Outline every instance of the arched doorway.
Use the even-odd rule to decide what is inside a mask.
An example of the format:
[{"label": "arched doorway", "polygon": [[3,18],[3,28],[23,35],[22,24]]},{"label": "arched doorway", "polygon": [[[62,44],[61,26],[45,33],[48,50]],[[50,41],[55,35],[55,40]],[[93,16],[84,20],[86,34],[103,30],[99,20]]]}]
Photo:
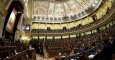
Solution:
[{"label": "arched doorway", "polygon": [[8,39],[12,41],[13,43],[14,39],[15,33],[17,29],[17,26],[19,22],[21,16],[23,12],[24,7],[21,1],[20,0],[16,0],[12,2],[7,12],[8,12],[6,17],[3,30],[3,34],[2,34],[5,39]]}]

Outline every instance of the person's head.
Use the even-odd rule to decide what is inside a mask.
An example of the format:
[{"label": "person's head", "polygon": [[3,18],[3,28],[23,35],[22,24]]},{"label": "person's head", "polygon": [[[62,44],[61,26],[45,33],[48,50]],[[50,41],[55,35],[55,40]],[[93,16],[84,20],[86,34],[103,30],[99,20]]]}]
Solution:
[{"label": "person's head", "polygon": [[110,40],[107,39],[103,41],[105,42],[103,43],[108,44],[108,41]]},{"label": "person's head", "polygon": [[0,38],[0,42],[1,41],[4,39]]}]

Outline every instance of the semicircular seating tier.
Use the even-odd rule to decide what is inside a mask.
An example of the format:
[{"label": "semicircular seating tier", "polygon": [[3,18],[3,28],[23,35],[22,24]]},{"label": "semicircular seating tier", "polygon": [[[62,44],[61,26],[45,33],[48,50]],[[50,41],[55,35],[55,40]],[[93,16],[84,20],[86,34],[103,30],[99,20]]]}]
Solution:
[{"label": "semicircular seating tier", "polygon": [[[85,28],[89,29],[93,27],[90,26],[95,26],[95,25],[100,23],[104,21],[105,20],[108,20],[105,18],[109,18],[107,16],[112,14],[114,11],[111,12],[110,10],[111,10],[115,7],[111,5],[115,5],[113,4],[114,2],[114,0],[109,1],[111,0],[107,0],[100,6],[101,7],[97,9],[99,10],[95,11],[94,15],[95,13],[96,17],[95,22],[94,19],[93,20],[92,16],[89,16],[85,18],[78,21],[76,21],[69,23],[65,23],[61,24],[63,23],[59,24],[51,24],[45,23],[47,24],[41,23],[33,23],[32,26],[32,32],[35,33],[36,32],[37,33],[38,32],[42,34],[45,33],[57,33],[55,34],[59,33],[72,32],[73,32],[85,29]],[[65,31],[62,29],[66,28],[68,30]],[[48,29],[51,29],[49,32]],[[104,19],[103,18],[104,16]]]}]

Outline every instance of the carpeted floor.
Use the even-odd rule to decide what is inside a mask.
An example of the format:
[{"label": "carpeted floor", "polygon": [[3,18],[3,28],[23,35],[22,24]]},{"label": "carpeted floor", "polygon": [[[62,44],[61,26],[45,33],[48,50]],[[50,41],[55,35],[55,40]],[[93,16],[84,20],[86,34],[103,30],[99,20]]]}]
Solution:
[{"label": "carpeted floor", "polygon": [[37,60],[55,60],[55,58],[46,58],[48,59],[42,58],[44,57],[37,54],[37,56],[36,54]]}]

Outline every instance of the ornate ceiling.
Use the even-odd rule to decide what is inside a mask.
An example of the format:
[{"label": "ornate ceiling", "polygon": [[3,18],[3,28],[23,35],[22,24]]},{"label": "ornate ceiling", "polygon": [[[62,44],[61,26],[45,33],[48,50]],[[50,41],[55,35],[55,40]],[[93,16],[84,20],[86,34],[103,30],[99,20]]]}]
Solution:
[{"label": "ornate ceiling", "polygon": [[69,0],[33,0],[36,1],[45,1],[56,2],[64,2]]},{"label": "ornate ceiling", "polygon": [[103,0],[34,0],[33,3],[33,21],[39,22],[56,23],[70,22],[76,20],[80,19],[84,17],[85,17],[90,14],[98,8],[102,1]]}]

